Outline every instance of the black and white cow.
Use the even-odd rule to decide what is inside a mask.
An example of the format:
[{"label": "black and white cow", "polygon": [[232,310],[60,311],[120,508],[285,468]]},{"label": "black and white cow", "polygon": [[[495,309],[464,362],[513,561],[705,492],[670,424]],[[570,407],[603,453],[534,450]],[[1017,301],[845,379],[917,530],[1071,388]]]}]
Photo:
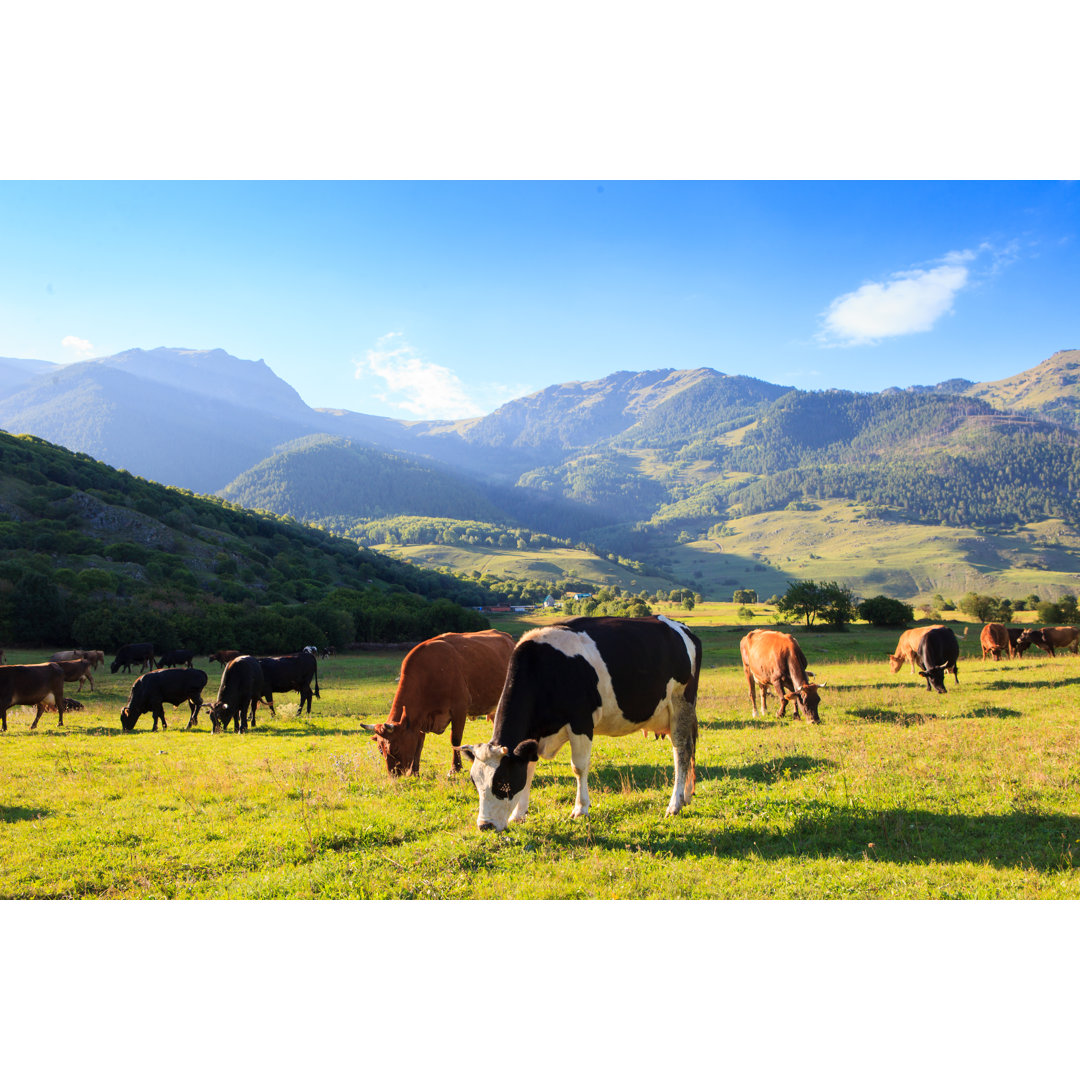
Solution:
[{"label": "black and white cow", "polygon": [[959,644],[952,629],[944,626],[934,626],[929,629],[918,644],[915,655],[920,674],[926,679],[926,687],[928,691],[935,690],[939,693],[947,693],[944,677],[946,672],[951,670],[958,685],[957,663],[959,655]]},{"label": "black and white cow", "polygon": [[472,762],[470,775],[479,793],[478,828],[499,830],[525,818],[537,759],[552,759],[563,744],[569,741],[577,791],[572,817],[587,815],[590,803],[587,782],[593,735],[623,735],[642,730],[671,735],[676,775],[667,813],[672,816],[689,803],[695,787],[694,758],[697,736],[696,700],[702,653],[700,640],[683,625],[658,615],[643,618],[576,618],[527,632],[515,647],[497,708],[491,742],[460,748]]}]

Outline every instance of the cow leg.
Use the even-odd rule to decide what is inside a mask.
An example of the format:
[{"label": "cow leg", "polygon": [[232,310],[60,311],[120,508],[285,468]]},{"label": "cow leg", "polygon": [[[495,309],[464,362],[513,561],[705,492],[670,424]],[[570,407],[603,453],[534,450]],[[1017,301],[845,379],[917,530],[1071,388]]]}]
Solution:
[{"label": "cow leg", "polygon": [[415,749],[410,766],[406,770],[406,775],[411,775],[418,776],[420,773],[420,761],[426,733],[421,731],[418,736]]},{"label": "cow leg", "polygon": [[[757,707],[757,697],[756,692],[757,684],[755,678],[748,668],[745,671],[752,708],[752,717],[756,718],[758,716]],[[764,710],[764,696],[763,698],[763,712]]]},{"label": "cow leg", "polygon": [[572,769],[577,783],[575,805],[570,817],[575,818],[587,815],[590,803],[587,780],[591,756],[592,740],[590,736],[571,733],[569,737]]},{"label": "cow leg", "polygon": [[44,711],[44,702],[37,704],[37,711],[34,719],[31,725],[31,730],[36,729],[38,722]]},{"label": "cow leg", "polygon": [[684,700],[678,700],[673,711],[670,736],[672,742],[675,771],[675,778],[672,794],[666,812],[668,816],[677,814],[682,807],[689,804],[696,785],[696,778],[694,761],[696,748],[697,730],[696,712],[694,706]]},{"label": "cow leg", "polygon": [[203,703],[201,697],[196,701],[189,701],[190,707],[190,717],[187,729],[197,726],[197,719],[199,711]]},{"label": "cow leg", "polygon": [[0,728],[3,732],[7,732],[6,712],[6,708],[2,709],[4,710],[0,710],[0,723],[2,723],[2,727]]},{"label": "cow leg", "polygon": [[537,765],[537,761],[529,761],[527,768],[527,776],[524,788],[519,794],[517,802],[508,820],[511,823],[524,821],[527,815],[531,790],[531,786]]},{"label": "cow leg", "polygon": [[460,747],[467,717],[465,713],[451,712],[451,730],[452,764],[451,771],[448,778],[459,772],[461,768],[461,762]]},{"label": "cow leg", "polygon": [[[777,680],[771,685],[780,702],[780,707],[777,715],[779,719],[786,714],[787,702],[783,685]],[[764,687],[763,689],[763,699],[764,697]]]}]

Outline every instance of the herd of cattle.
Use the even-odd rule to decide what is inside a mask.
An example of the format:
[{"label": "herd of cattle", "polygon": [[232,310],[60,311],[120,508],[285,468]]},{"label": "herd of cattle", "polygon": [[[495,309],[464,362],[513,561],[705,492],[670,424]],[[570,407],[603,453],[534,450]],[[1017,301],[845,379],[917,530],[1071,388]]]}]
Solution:
[{"label": "herd of cattle", "polygon": [[[459,771],[464,754],[479,796],[478,828],[500,830],[525,818],[537,760],[551,758],[568,741],[577,787],[573,818],[589,812],[587,781],[593,737],[642,731],[671,739],[676,776],[666,813],[676,815],[695,793],[696,706],[702,643],[685,625],[660,615],[640,618],[575,618],[526,632],[517,643],[502,630],[444,634],[416,645],[405,657],[387,721],[362,727],[370,732],[392,775],[416,775],[426,735],[451,729],[452,771]],[[206,705],[214,731],[254,729],[257,704],[262,700],[274,713],[273,693],[300,692],[300,712],[319,696],[316,647],[309,646],[294,654],[261,658],[226,650],[209,655],[223,666],[217,697]],[[110,671],[140,667],[120,717],[122,730],[131,731],[144,713],[166,728],[164,704],[191,706],[188,727],[196,726],[208,675],[194,667],[191,650],[172,650],[156,660],[151,643],[121,646]],[[795,716],[817,723],[821,689],[796,639],[788,633],[760,628],[747,633],[739,645],[754,718],[758,715],[757,691],[760,687],[762,716],[770,688],[779,700],[779,717],[792,702]],[[14,705],[37,705],[33,729],[47,707],[56,709],[62,727],[64,709],[82,707],[64,696],[65,682],[93,683],[92,670],[104,664],[103,652],[75,650],[57,653],[40,664],[6,665],[0,649],[0,720],[7,731],[7,710]],[[937,625],[904,631],[888,664],[894,674],[907,662],[926,682],[926,689],[946,694],[945,673],[958,677],[959,642],[950,627]],[[1016,630],[990,622],[981,631],[982,657],[1018,656],[1035,644],[1052,656],[1063,647],[1077,655],[1080,634],[1074,626]],[[461,745],[466,719],[485,715],[493,725],[490,741],[474,745]]]}]

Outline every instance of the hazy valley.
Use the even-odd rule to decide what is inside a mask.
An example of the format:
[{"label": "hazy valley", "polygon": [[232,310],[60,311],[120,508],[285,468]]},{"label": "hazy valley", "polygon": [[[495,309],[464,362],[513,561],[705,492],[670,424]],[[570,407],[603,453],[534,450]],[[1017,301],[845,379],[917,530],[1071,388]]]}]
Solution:
[{"label": "hazy valley", "polygon": [[221,350],[142,349],[64,367],[31,360],[0,360],[0,428],[26,432],[152,480],[313,524],[432,569],[447,567],[463,575],[588,580],[637,591],[684,584],[710,598],[729,599],[733,588],[750,586],[766,597],[794,578],[843,581],[863,596],[882,593],[911,601],[972,590],[1021,597],[1034,591],[1052,598],[1075,591],[1078,556],[1080,457],[1079,351],[1065,350],[1010,379],[978,384],[958,380],[873,394],[806,392],[708,369],[617,372],[602,380],[553,386],[469,421],[408,423],[366,414],[310,407],[263,362],[240,360]]}]

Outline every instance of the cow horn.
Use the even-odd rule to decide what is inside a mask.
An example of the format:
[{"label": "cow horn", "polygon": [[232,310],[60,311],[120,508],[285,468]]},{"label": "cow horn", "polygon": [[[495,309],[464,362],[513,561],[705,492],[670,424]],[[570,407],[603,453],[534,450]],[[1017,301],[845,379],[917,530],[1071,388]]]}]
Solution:
[{"label": "cow horn", "polygon": [[374,724],[370,724],[361,722],[361,727],[366,731],[374,733],[378,733],[376,729],[380,725]]}]

